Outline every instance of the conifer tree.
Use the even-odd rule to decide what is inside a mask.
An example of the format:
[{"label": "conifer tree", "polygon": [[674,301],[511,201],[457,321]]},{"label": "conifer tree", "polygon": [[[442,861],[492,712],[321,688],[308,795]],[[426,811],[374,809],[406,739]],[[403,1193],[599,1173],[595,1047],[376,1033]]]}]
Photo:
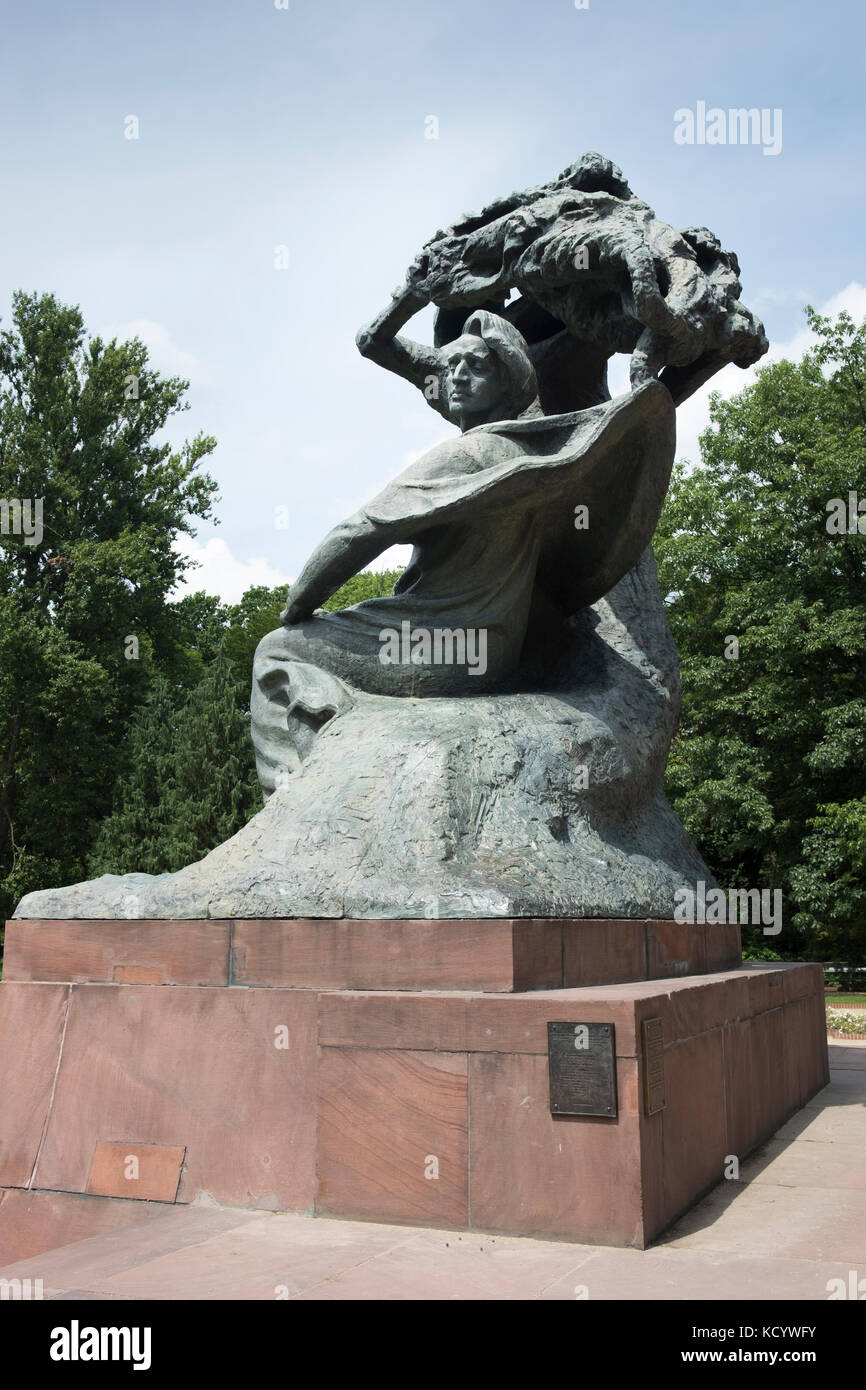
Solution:
[{"label": "conifer tree", "polygon": [[173,751],[173,775],[164,795],[167,835],[167,867],[178,868],[199,859],[236,833],[262,806],[262,796],[257,780],[248,719],[238,708],[236,679],[232,662],[222,645],[189,697],[179,717]]},{"label": "conifer tree", "polygon": [[191,693],[177,696],[164,678],[155,673],[148,697],[134,717],[130,731],[129,768],[118,780],[112,814],[102,823],[88,867],[89,873],[172,872],[196,861],[238,831],[261,806],[247,719],[237,706],[237,688],[231,662],[222,646]]},{"label": "conifer tree", "polygon": [[116,781],[113,810],[102,822],[88,864],[88,873],[94,877],[104,873],[144,872],[161,873],[172,858],[166,801],[173,776],[173,764],[178,731],[178,715],[175,696],[167,680],[156,672],[146,698],[130,721],[128,768]]}]

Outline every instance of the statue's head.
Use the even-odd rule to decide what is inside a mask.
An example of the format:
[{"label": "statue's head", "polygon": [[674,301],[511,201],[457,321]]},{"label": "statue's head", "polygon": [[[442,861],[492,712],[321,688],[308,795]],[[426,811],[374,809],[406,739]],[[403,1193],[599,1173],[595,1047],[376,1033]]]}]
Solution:
[{"label": "statue's head", "polygon": [[441,349],[446,362],[445,393],[449,415],[464,431],[477,425],[516,418],[538,401],[538,384],[525,339],[513,325],[501,317],[486,310],[476,310],[469,316],[459,337]]}]

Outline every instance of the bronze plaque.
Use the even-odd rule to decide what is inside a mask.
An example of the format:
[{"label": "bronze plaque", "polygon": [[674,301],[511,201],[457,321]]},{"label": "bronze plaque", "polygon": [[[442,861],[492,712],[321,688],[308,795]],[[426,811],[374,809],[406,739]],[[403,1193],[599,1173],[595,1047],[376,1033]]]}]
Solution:
[{"label": "bronze plaque", "polygon": [[609,1023],[548,1022],[550,1106],[551,1114],[613,1116],[617,1115],[616,1075],[614,1025]]},{"label": "bronze plaque", "polygon": [[664,1052],[663,1026],[661,1018],[643,1019],[641,1026],[645,1110],[648,1115],[652,1115],[662,1110],[665,1106]]}]

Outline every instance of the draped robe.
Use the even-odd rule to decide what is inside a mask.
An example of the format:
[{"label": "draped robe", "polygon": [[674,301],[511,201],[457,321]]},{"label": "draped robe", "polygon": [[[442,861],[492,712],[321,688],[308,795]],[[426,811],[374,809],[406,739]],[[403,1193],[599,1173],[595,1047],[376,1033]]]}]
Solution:
[{"label": "draped robe", "polygon": [[[331,591],[391,544],[413,543],[412,560],[390,596],[368,600],[336,613],[317,612],[310,618],[266,635],[256,653],[251,701],[253,738],[260,778],[267,794],[277,782],[280,769],[296,768],[320,724],[352,705],[354,693],[432,697],[479,694],[513,688],[534,613],[557,614],[561,621],[602,597],[637,563],[655,530],[670,477],[675,441],[674,406],[666,387],[652,381],[633,393],[582,411],[484,424],[427,452],[330,538],[346,538],[329,570]],[[461,630],[485,633],[486,667],[483,673],[453,664],[383,664],[383,632],[400,631],[407,622],[411,631]]]}]

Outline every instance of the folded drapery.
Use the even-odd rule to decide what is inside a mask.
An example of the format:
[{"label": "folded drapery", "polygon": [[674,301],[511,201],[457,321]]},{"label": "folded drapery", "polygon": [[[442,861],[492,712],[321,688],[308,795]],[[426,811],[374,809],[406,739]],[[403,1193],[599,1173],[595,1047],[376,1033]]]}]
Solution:
[{"label": "folded drapery", "polygon": [[602,597],[639,561],[657,523],[671,471],[675,442],[674,409],[666,388],[651,382],[632,394],[573,414],[485,424],[436,449],[435,467],[420,459],[359,513],[359,521],[379,537],[383,549],[399,540],[414,542],[412,561],[392,596],[368,600],[338,613],[317,612],[308,620],[275,630],[263,639],[256,653],[251,701],[253,738],[262,786],[269,795],[283,772],[296,770],[321,725],[352,704],[352,692],[431,697],[514,689],[538,587],[546,608],[563,620]]}]

